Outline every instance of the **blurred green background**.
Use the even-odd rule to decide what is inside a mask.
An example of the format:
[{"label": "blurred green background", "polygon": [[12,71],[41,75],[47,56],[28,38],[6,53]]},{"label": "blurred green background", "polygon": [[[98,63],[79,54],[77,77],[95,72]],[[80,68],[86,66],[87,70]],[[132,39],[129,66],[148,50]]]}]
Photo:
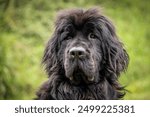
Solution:
[{"label": "blurred green background", "polygon": [[124,44],[129,54],[130,58],[130,62],[129,67],[126,73],[121,75],[120,82],[128,87],[125,88],[129,91],[125,97],[125,99],[150,99],[150,34],[150,0],[0,0],[0,99],[34,99],[36,91],[43,81],[47,79],[46,75],[41,64],[41,60],[45,45],[45,44],[51,35],[54,30],[54,22],[56,18],[56,14],[59,10],[69,8],[90,8],[94,6],[102,7],[105,13],[114,23],[117,29],[117,33],[121,40]]}]

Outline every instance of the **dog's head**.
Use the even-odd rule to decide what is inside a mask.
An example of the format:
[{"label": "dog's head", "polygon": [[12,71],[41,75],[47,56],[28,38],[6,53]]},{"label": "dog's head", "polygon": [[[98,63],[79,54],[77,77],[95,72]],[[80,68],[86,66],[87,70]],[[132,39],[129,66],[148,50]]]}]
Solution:
[{"label": "dog's head", "polygon": [[125,70],[128,64],[128,56],[124,48],[123,49],[123,44],[119,41],[116,35],[115,29],[112,23],[96,9],[90,9],[86,11],[79,9],[74,10],[62,11],[58,16],[56,23],[56,27],[53,36],[49,41],[46,47],[43,59],[43,62],[46,66],[46,70],[49,76],[53,73],[65,76],[65,79],[68,79],[68,81],[76,85],[83,84],[81,83],[88,84],[98,82],[101,80],[106,79],[112,81],[115,79],[109,79],[110,77],[117,78],[121,72]]}]

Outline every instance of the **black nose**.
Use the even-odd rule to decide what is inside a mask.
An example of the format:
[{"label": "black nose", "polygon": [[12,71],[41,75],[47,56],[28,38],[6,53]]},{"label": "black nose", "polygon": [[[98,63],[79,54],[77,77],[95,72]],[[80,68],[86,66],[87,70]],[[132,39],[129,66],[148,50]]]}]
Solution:
[{"label": "black nose", "polygon": [[84,48],[82,47],[74,47],[70,49],[69,53],[72,58],[80,58],[85,56],[86,54],[86,52]]}]

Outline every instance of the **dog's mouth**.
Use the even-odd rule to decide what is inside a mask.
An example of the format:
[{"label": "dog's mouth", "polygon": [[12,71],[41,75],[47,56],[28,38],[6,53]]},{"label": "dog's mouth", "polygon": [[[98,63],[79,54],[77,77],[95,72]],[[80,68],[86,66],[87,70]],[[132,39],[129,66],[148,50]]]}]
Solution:
[{"label": "dog's mouth", "polygon": [[83,84],[89,84],[93,82],[94,80],[94,76],[90,75],[89,77],[87,74],[86,75],[84,71],[78,68],[76,68],[70,76],[71,77],[68,77],[71,82],[72,83],[76,85]]},{"label": "dog's mouth", "polygon": [[80,61],[81,62],[76,62],[70,63],[72,62],[67,63],[66,67],[65,65],[65,70],[66,76],[70,81],[72,83],[76,85],[85,84],[90,84],[94,82],[95,78],[94,74],[95,74],[93,65],[90,65],[87,61],[86,65],[84,64]]}]

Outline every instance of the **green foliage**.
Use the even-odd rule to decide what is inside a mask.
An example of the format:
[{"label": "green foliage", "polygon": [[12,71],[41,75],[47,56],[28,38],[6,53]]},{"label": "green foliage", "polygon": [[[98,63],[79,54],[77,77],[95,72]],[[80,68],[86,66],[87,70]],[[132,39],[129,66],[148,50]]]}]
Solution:
[{"label": "green foliage", "polygon": [[43,81],[47,79],[41,66],[41,60],[44,48],[44,46],[54,29],[54,23],[57,11],[62,9],[79,7],[80,8],[90,8],[93,6],[99,6],[103,7],[106,15],[110,17],[116,25],[117,33],[125,45],[130,57],[130,61],[129,68],[126,73],[121,76],[120,80],[123,85],[127,85],[127,90],[131,91],[126,95],[125,99],[150,99],[150,56],[149,52],[150,48],[150,34],[149,30],[150,14],[149,16],[150,8],[150,2],[147,0],[123,0],[125,1],[117,0],[93,0],[89,1],[85,0],[0,0],[0,99],[31,99],[35,97],[35,93],[38,88]]}]

